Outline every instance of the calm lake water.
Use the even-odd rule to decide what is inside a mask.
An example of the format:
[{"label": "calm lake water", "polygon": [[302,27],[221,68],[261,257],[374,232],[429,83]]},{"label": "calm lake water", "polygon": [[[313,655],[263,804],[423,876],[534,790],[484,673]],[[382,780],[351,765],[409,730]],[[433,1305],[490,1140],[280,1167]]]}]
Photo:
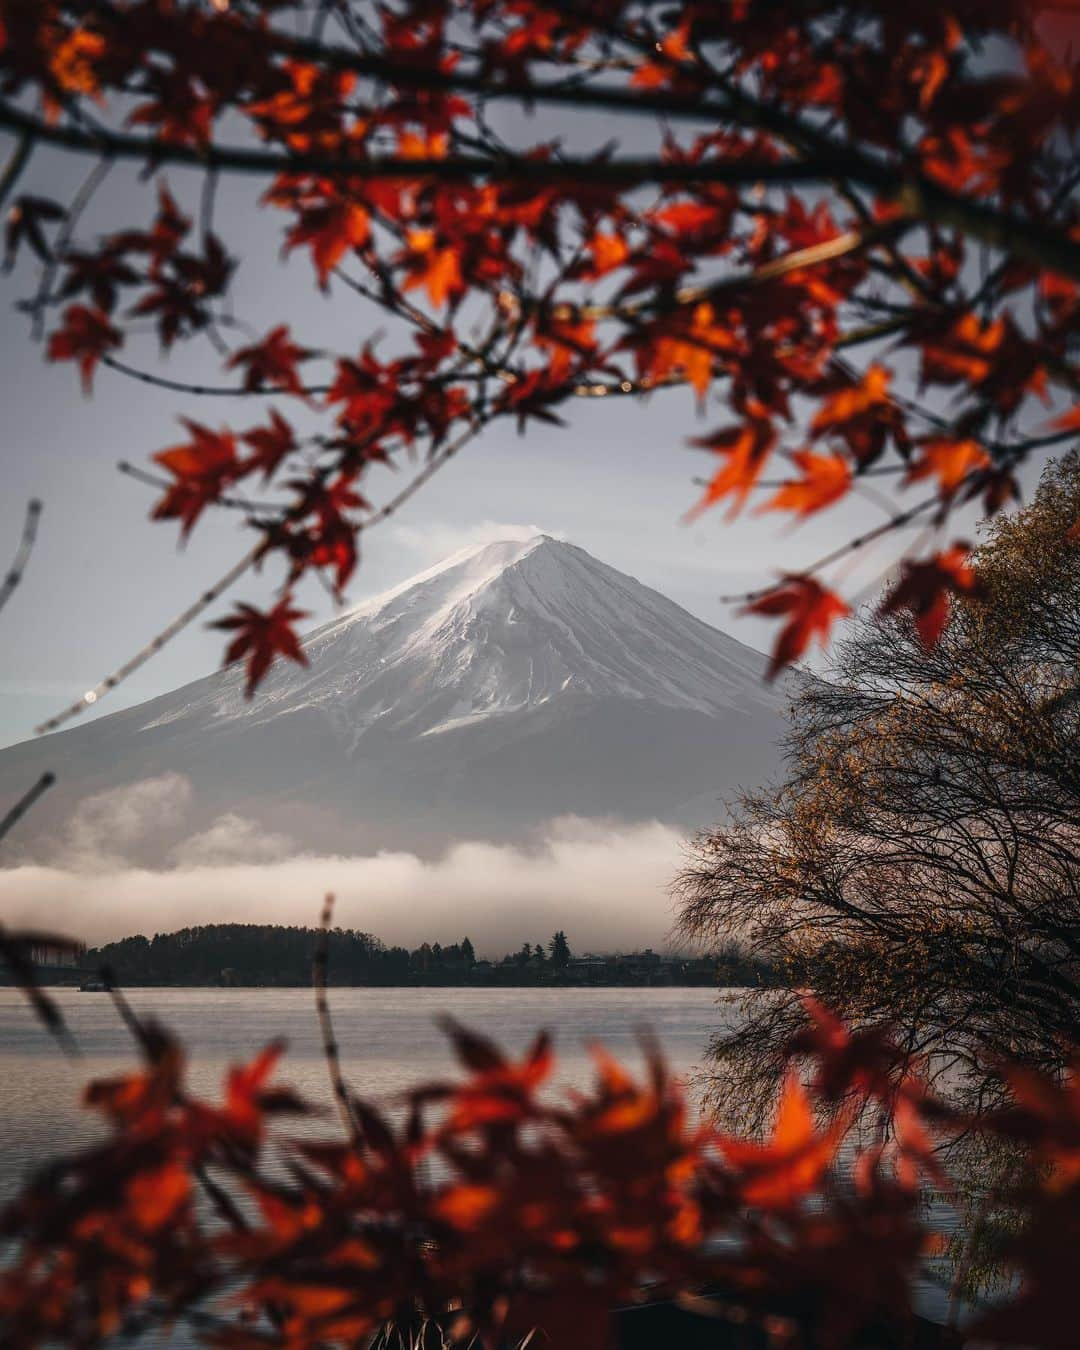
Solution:
[{"label": "calm lake water", "polygon": [[[647,1029],[659,1036],[674,1072],[688,1076],[701,1064],[708,1039],[735,1011],[719,1005],[717,991],[705,988],[661,989],[332,989],[331,1005],[346,1078],[360,1095],[391,1109],[406,1088],[456,1071],[447,1041],[435,1023],[446,1012],[520,1055],[540,1027],[554,1035],[558,1061],[555,1086],[583,1086],[591,1077],[588,1042],[599,1041],[633,1067],[642,1063],[637,1031]],[[129,1070],[138,1060],[131,1041],[107,995],[60,989],[54,992],[82,1054],[76,1061],[65,1056],[36,1020],[17,990],[2,988],[0,1002],[0,1202],[9,1197],[28,1170],[51,1155],[94,1138],[94,1119],[78,1106],[82,1085],[91,1078]],[[180,1035],[190,1054],[190,1083],[200,1092],[216,1096],[227,1065],[250,1057],[276,1035],[285,1035],[289,1047],[278,1076],[313,1101],[331,1102],[311,990],[150,988],[130,991],[130,1001],[140,1014],[152,1014]],[[323,1126],[333,1130],[336,1117]]]},{"label": "calm lake water", "polygon": [[[593,1075],[588,1043],[599,1041],[633,1069],[644,1063],[637,1035],[643,1029],[658,1035],[673,1072],[692,1080],[711,1035],[738,1016],[732,995],[710,989],[332,989],[331,1003],[345,1076],[357,1093],[393,1114],[405,1088],[457,1072],[448,1044],[435,1022],[446,1012],[520,1055],[541,1027],[553,1033],[558,1060],[553,1090],[585,1086]],[[129,1071],[138,1062],[134,1048],[107,995],[60,990],[54,992],[82,1053],[79,1059],[68,1059],[38,1023],[17,991],[0,987],[0,1204],[11,1197],[28,1171],[51,1156],[94,1140],[95,1119],[78,1105],[82,1085],[91,1078]],[[131,990],[130,1001],[141,1015],[153,1015],[181,1036],[190,1053],[189,1082],[197,1092],[216,1098],[226,1066],[250,1057],[275,1036],[285,1035],[289,1047],[278,1076],[311,1100],[331,1105],[311,990],[159,989]],[[920,1281],[917,1303],[924,1314],[943,1318],[946,1302],[938,1280]],[[939,1205],[930,1205],[935,1226],[950,1231],[956,1219]],[[176,1350],[192,1343],[180,1333],[150,1343]],[[333,1113],[315,1127],[321,1132],[337,1128]]]}]

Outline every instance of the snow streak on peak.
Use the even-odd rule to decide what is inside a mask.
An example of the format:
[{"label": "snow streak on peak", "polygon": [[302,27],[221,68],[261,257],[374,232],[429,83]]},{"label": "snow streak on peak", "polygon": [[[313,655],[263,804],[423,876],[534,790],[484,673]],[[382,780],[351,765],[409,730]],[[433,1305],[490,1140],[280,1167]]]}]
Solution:
[{"label": "snow streak on peak", "polygon": [[313,632],[307,639],[309,643],[327,633],[374,614],[392,604],[398,597],[419,587],[433,586],[442,594],[458,594],[462,597],[496,579],[500,573],[545,544],[560,544],[553,536],[538,532],[524,538],[512,538],[467,546],[394,587],[367,599],[350,608],[346,614]]},{"label": "snow streak on peak", "polygon": [[778,709],[781,700],[763,684],[764,658],[692,616],[669,600],[569,543],[539,532],[527,538],[501,540],[462,551],[316,630],[305,641],[309,667],[282,665],[269,677],[252,706],[242,699],[240,672],[228,671],[178,693],[167,710],[157,705],[151,726],[194,715],[255,723],[304,709],[320,711],[354,750],[366,736],[392,732],[412,740],[542,708],[571,710],[588,699],[645,700],[664,707],[714,715],[738,709]]},{"label": "snow streak on peak", "polygon": [[[274,668],[251,702],[243,699],[244,672],[234,667],[94,723],[7,752],[0,766],[13,788],[63,758],[64,786],[50,798],[56,817],[88,794],[173,772],[190,780],[201,829],[210,830],[224,813],[257,822],[307,848],[436,850],[462,839],[530,839],[538,823],[569,814],[588,819],[665,820],[696,828],[716,817],[717,794],[761,782],[776,764],[786,695],[764,683],[766,658],[686,612],[667,598],[565,541],[539,533],[468,548],[329,622],[307,637],[308,667],[286,662]],[[41,815],[44,849],[58,825]]]}]

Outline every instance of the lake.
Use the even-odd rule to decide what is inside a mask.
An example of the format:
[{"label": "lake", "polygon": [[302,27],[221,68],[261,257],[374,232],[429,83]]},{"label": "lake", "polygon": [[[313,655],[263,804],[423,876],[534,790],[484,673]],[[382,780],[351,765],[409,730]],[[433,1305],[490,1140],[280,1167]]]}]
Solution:
[{"label": "lake", "polygon": [[[436,1019],[446,1011],[520,1055],[540,1028],[547,1028],[556,1039],[556,1086],[583,1086],[591,1077],[588,1042],[599,1041],[633,1067],[643,1063],[636,1033],[645,1028],[659,1036],[673,1071],[686,1076],[701,1064],[708,1039],[735,1010],[718,1006],[718,991],[706,988],[484,989],[446,988],[340,988],[329,991],[345,1075],[358,1094],[392,1110],[404,1089],[455,1072],[455,1063]],[[53,990],[82,1054],[78,1060],[67,1058],[35,1018],[18,990],[0,987],[0,1202],[10,1197],[27,1170],[57,1152],[94,1138],[94,1118],[78,1106],[81,1087],[90,1078],[127,1071],[138,1061],[132,1043],[107,994]],[[154,1015],[183,1039],[191,1058],[190,1084],[201,1093],[217,1096],[225,1067],[252,1055],[276,1035],[286,1036],[289,1047],[278,1076],[313,1101],[331,1103],[311,989],[200,989],[148,988],[129,991],[130,1002],[141,1015]],[[333,1117],[322,1128],[335,1129]]]},{"label": "lake", "polygon": [[[585,1086],[593,1073],[588,1043],[598,1041],[634,1070],[644,1064],[637,1034],[643,1029],[658,1035],[673,1072],[692,1079],[712,1034],[736,1018],[739,992],[704,988],[482,989],[446,988],[342,988],[329,991],[345,1077],[358,1093],[394,1115],[406,1088],[457,1072],[448,1044],[435,1022],[446,1012],[520,1056],[540,1027],[553,1033],[558,1059],[553,1090]],[[11,1197],[29,1168],[95,1138],[95,1118],[78,1106],[81,1087],[88,1079],[130,1070],[137,1062],[136,1052],[107,994],[53,990],[82,1053],[76,1061],[65,1056],[14,989],[0,987],[0,1204]],[[189,1083],[200,1093],[216,1098],[226,1066],[250,1057],[275,1036],[285,1035],[289,1046],[278,1076],[306,1097],[329,1106],[331,1101],[311,989],[146,989],[129,990],[130,1001],[140,1015],[154,1015],[179,1035],[190,1053]],[[916,1303],[925,1315],[943,1317],[946,1301],[938,1280],[919,1281]],[[955,1216],[942,1206],[930,1205],[933,1223],[948,1233],[955,1225]],[[190,1344],[183,1336],[152,1342],[173,1347]],[[335,1131],[338,1119],[332,1114],[315,1128]]]}]

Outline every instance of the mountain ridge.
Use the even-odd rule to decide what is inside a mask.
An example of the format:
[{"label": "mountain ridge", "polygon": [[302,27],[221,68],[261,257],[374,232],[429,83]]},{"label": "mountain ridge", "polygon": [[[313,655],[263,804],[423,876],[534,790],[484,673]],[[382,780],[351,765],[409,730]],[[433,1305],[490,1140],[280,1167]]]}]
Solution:
[{"label": "mountain ridge", "polygon": [[[199,817],[236,811],[274,829],[289,821],[299,846],[436,848],[461,838],[518,839],[553,815],[670,820],[691,828],[714,815],[700,799],[761,778],[775,762],[785,695],[764,683],[767,659],[569,542],[539,532],[525,539],[501,540],[461,552],[321,625],[303,639],[310,665],[280,664],[249,703],[242,698],[243,672],[234,666],[79,728],[0,751],[0,788],[55,758],[64,762],[43,829],[56,831],[85,796],[160,773],[179,773],[192,780]],[[32,831],[23,837],[34,856],[43,847]]]}]

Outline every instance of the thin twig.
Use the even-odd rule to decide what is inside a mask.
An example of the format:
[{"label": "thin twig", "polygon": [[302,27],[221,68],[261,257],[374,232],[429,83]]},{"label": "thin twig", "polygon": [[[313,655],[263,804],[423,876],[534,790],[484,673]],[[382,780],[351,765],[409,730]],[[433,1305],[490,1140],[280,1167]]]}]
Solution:
[{"label": "thin twig", "polygon": [[[31,305],[33,316],[33,330],[35,338],[40,338],[43,327],[46,305],[53,288],[53,281],[60,264],[66,254],[79,220],[113,166],[112,156],[105,156],[96,163],[78,191],[64,219],[54,247],[43,270],[37,294]],[[87,137],[90,143],[95,145],[93,138]]]},{"label": "thin twig", "polygon": [[22,135],[17,146],[0,176],[0,205],[1,207],[24,170],[30,158],[36,138],[32,133],[27,132]]},{"label": "thin twig", "polygon": [[[264,513],[271,515],[281,512],[283,508],[282,503],[261,502],[227,495],[216,497],[209,505],[245,511],[249,513]],[[117,461],[117,470],[123,475],[143,484],[159,490],[168,490],[172,485],[170,480],[146,471],[126,461]]]},{"label": "thin twig", "polygon": [[[245,398],[295,395],[297,390],[285,390],[276,386],[262,386],[251,389],[240,385],[213,385],[177,380],[135,367],[106,353],[101,356],[101,364],[122,375],[153,386],[171,391],[199,396],[228,397]],[[298,392],[304,395],[324,395],[333,387],[329,383],[302,387]]]},{"label": "thin twig", "polygon": [[313,983],[324,1056],[336,1104],[344,1127],[354,1147],[359,1148],[362,1141],[361,1133],[341,1067],[338,1042],[335,1037],[327,992],[329,935],[334,903],[333,893],[327,893],[320,920],[320,928],[312,963]]},{"label": "thin twig", "polygon": [[267,550],[268,544],[263,539],[139,651],[75,702],[34,729],[38,735],[54,731],[98,701],[148,661],[174,637],[201,615],[241,576],[257,563]]},{"label": "thin twig", "polygon": [[[799,570],[798,575],[808,577],[814,575],[830,564],[859,550],[883,536],[906,525],[932,507],[940,504],[940,499],[935,495],[896,515],[876,528],[849,540],[838,548],[819,558],[808,566]],[[719,602],[725,604],[750,603],[776,590],[779,583],[774,582],[746,592],[719,596]]]},{"label": "thin twig", "polygon": [[0,840],[1,842],[18,822],[35,804],[46,791],[54,785],[56,779],[53,772],[44,772],[34,785],[9,810],[0,822]]},{"label": "thin twig", "polygon": [[790,252],[763,265],[752,272],[677,291],[668,299],[642,303],[634,306],[584,306],[581,313],[586,317],[596,319],[630,317],[659,308],[671,309],[723,298],[744,288],[751,288],[781,279],[796,271],[809,269],[830,261],[835,261],[898,236],[916,223],[911,217],[905,217],[872,227],[846,231],[831,239]]},{"label": "thin twig", "polygon": [[27,506],[22,535],[14,559],[0,586],[0,610],[2,610],[21,581],[36,539],[38,525],[42,511],[42,503],[37,499],[31,499]]}]

